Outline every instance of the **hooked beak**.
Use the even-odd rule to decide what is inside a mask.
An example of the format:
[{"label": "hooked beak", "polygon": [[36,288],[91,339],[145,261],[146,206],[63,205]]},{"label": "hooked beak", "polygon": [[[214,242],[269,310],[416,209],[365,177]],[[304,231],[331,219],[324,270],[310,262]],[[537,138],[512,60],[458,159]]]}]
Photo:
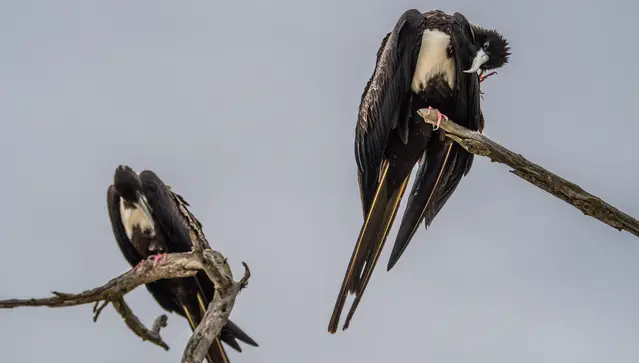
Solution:
[{"label": "hooked beak", "polygon": [[471,68],[469,70],[465,70],[462,72],[467,73],[472,73],[477,72],[479,71],[481,66],[488,61],[489,57],[485,52],[483,48],[477,52],[477,53],[472,62]]},{"label": "hooked beak", "polygon": [[141,195],[139,195],[138,202],[135,202],[134,205],[141,210],[148,220],[152,222],[153,220],[151,212],[151,209],[147,202],[145,197]]}]

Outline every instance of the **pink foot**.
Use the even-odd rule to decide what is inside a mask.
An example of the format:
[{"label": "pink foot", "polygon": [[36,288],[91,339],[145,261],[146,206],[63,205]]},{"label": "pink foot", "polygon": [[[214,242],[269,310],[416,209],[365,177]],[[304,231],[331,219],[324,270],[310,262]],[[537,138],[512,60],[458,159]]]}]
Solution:
[{"label": "pink foot", "polygon": [[167,253],[157,253],[159,254],[155,255],[152,257],[153,261],[154,268],[161,259],[165,260],[167,255]]},{"label": "pink foot", "polygon": [[442,114],[439,110],[435,109],[430,106],[428,108],[429,112],[432,110],[436,112],[437,114],[437,120],[436,124],[433,129],[434,130],[438,130],[440,126],[442,118],[446,119],[448,122],[448,118],[447,116]]},{"label": "pink foot", "polygon": [[491,72],[486,75],[483,74],[483,70],[479,76],[480,82],[480,83],[484,81],[487,78],[493,75],[495,75],[498,73],[495,71]]}]

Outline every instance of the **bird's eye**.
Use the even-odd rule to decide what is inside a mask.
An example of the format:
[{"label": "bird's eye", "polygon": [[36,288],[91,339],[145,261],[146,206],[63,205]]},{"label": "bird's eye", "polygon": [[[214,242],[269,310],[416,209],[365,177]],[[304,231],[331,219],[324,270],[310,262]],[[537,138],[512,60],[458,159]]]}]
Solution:
[{"label": "bird's eye", "polygon": [[487,41],[483,44],[483,48],[486,49],[489,47],[489,41]]}]

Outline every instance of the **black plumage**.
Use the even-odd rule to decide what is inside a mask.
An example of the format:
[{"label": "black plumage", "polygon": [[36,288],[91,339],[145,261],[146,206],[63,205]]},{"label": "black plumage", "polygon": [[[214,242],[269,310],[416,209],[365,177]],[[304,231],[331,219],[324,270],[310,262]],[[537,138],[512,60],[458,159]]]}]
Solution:
[{"label": "black plumage", "polygon": [[[151,171],[142,171],[139,175],[127,166],[120,166],[115,170],[114,184],[108,187],[107,204],[113,231],[119,246],[127,261],[133,266],[138,266],[154,256],[155,263],[164,253],[189,252],[192,247],[192,239],[203,235],[200,222],[190,213],[187,202],[163,183],[157,175]],[[193,330],[199,324],[214,294],[214,285],[205,272],[198,272],[194,277],[174,279],[163,279],[147,284],[146,287],[158,303],[169,312],[174,312],[187,319]],[[258,346],[256,342],[229,320],[211,346],[207,355],[208,363],[229,363],[222,341],[241,352],[237,339],[252,346]]]},{"label": "black plumage", "polygon": [[329,324],[329,332],[335,333],[348,292],[357,295],[343,326],[347,328],[371,276],[393,222],[412,170],[417,162],[421,161],[387,269],[392,268],[405,249],[422,220],[428,226],[472,165],[473,156],[429,125],[415,112],[420,109],[432,107],[437,112],[472,130],[477,130],[484,126],[480,106],[479,73],[491,68],[498,68],[506,62],[509,54],[506,40],[496,32],[471,25],[463,15],[458,13],[450,15],[438,10],[422,13],[413,9],[403,13],[392,31],[386,35],[378,52],[376,67],[362,95],[355,137],[355,151],[363,212],[365,220],[349,263]]}]

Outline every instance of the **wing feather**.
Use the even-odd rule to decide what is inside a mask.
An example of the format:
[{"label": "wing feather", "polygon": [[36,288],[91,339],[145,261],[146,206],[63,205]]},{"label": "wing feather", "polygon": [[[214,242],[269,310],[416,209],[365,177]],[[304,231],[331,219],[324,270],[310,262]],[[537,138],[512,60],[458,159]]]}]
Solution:
[{"label": "wing feather", "polygon": [[391,132],[398,126],[398,120],[403,106],[401,102],[410,88],[413,73],[422,38],[424,22],[424,15],[417,10],[411,9],[402,14],[392,31],[386,35],[377,54],[377,61],[373,74],[367,84],[361,99],[355,135],[355,156],[358,168],[358,179],[364,216],[368,213],[377,187],[380,169],[384,154],[385,147]]}]

